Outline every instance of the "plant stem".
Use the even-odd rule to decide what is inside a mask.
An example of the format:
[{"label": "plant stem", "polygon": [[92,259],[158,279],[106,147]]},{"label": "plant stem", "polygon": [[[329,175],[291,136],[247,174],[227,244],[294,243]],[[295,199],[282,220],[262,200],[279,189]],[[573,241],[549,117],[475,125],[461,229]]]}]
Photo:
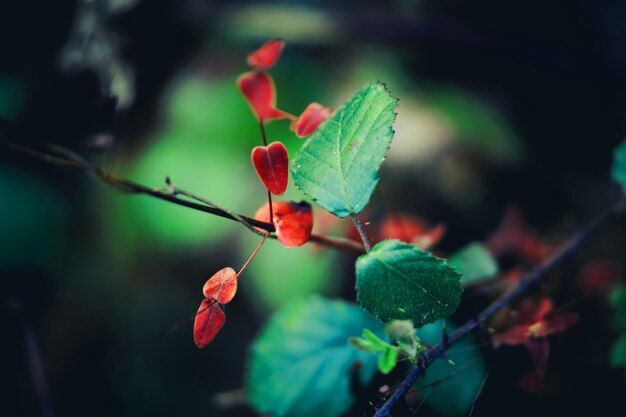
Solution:
[{"label": "plant stem", "polygon": [[374,417],[389,417],[392,407],[401,401],[416,380],[434,360],[441,358],[450,347],[475,330],[483,323],[497,312],[508,305],[530,287],[543,279],[553,270],[568,260],[594,236],[612,221],[618,218],[626,212],[626,200],[622,200],[612,208],[599,216],[586,227],[571,238],[562,250],[551,258],[543,265],[535,269],[521,279],[515,288],[491,304],[476,316],[467,322],[435,346],[424,352],[420,364],[414,370],[410,372],[400,386],[394,393],[376,412]]},{"label": "plant stem", "polygon": [[352,213],[351,212],[351,217],[363,242],[366,252],[372,251],[371,250],[371,245],[364,229],[363,225],[359,219],[358,218],[356,214]]},{"label": "plant stem", "polygon": [[251,261],[256,255],[262,246],[263,244],[270,235],[267,231],[263,236],[263,237],[253,252],[244,264],[237,273],[237,277],[239,277]]},{"label": "plant stem", "polygon": [[[210,201],[185,191],[183,195],[193,195],[193,197],[188,197],[204,202],[201,204],[177,197],[170,192],[145,186],[127,179],[122,178],[80,160],[71,158],[67,155],[59,156],[41,151],[28,148],[12,143],[0,143],[0,146],[8,149],[57,166],[75,169],[94,176],[98,179],[120,190],[132,193],[148,195],[171,203],[242,223],[246,227],[250,226],[257,227],[271,233],[276,232],[273,224],[261,221],[220,208]],[[351,254],[365,254],[365,248],[357,242],[351,240],[317,235],[311,235],[310,241],[325,247]],[[276,239],[276,235],[272,234],[268,238]]]}]

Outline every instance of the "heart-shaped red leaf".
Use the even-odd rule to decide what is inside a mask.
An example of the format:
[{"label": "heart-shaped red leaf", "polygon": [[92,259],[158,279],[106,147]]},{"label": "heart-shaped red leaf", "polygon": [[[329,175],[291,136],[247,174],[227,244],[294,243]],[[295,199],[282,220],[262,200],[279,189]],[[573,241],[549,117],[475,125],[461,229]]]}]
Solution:
[{"label": "heart-shaped red leaf", "polygon": [[237,273],[230,267],[225,267],[217,272],[210,278],[206,282],[203,287],[203,293],[205,297],[210,300],[213,299],[221,304],[225,304],[231,301],[235,296],[237,289]]},{"label": "heart-shaped red leaf", "polygon": [[248,65],[254,69],[260,71],[266,70],[271,67],[274,66],[280,57],[285,44],[283,40],[277,38],[266,42],[259,48],[248,55],[247,60]]},{"label": "heart-shaped red leaf", "polygon": [[287,118],[294,118],[289,114],[281,111],[275,108],[276,99],[274,83],[271,77],[265,73],[248,72],[239,77],[237,84],[240,91],[252,109],[257,118],[262,122],[276,119]]},{"label": "heart-shaped red leaf", "polygon": [[195,318],[194,325],[194,340],[198,348],[202,348],[208,345],[212,341],[223,325],[225,321],[225,315],[216,300],[209,300],[205,299],[201,303]]},{"label": "heart-shaped red leaf", "polygon": [[280,142],[274,142],[267,146],[258,146],[253,149],[251,155],[252,162],[261,181],[271,194],[278,195],[282,195],[286,190],[288,183],[289,160],[287,151],[284,145]]},{"label": "heart-shaped red leaf", "polygon": [[[311,206],[305,202],[296,203],[290,202],[281,202],[275,201],[273,204],[273,222],[276,228],[276,234],[280,243],[287,247],[296,247],[304,244],[310,239],[313,223],[313,219]],[[255,214],[255,219],[260,221],[269,222],[269,204],[265,203]]]},{"label": "heart-shaped red leaf", "polygon": [[329,117],[332,112],[331,109],[325,107],[315,102],[308,106],[297,120],[293,123],[291,127],[299,138],[305,137],[315,132],[319,125]]}]

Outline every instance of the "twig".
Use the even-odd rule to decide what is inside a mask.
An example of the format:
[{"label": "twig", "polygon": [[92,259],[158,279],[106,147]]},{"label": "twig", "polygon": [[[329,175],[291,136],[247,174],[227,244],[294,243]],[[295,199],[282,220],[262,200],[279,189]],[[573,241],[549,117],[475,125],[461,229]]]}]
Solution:
[{"label": "twig", "polygon": [[358,218],[356,214],[352,213],[351,212],[351,217],[363,242],[366,252],[368,252],[371,250],[371,246],[367,235],[361,222]]},{"label": "twig", "polygon": [[391,409],[402,400],[407,392],[418,378],[431,363],[445,354],[446,350],[473,331],[498,311],[507,306],[530,287],[543,279],[553,270],[571,257],[598,232],[612,221],[623,215],[626,211],[626,200],[622,201],[598,217],[594,221],[571,238],[562,250],[541,266],[532,271],[518,282],[517,286],[508,293],[491,304],[480,313],[450,334],[447,340],[443,340],[437,345],[423,353],[420,363],[405,379],[400,386],[394,393],[376,412],[374,417],[389,417]]},{"label": "twig", "polygon": [[[204,202],[201,204],[177,197],[171,193],[161,189],[151,188],[107,172],[97,167],[88,164],[81,160],[72,159],[67,155],[55,155],[21,146],[16,144],[0,142],[0,146],[58,166],[76,169],[93,175],[100,180],[121,190],[132,193],[148,195],[175,204],[214,215],[241,223],[246,227],[253,226],[271,233],[275,232],[275,228],[273,224],[261,221],[225,210],[204,199],[193,194],[184,192],[194,197],[188,197]],[[351,240],[312,234],[309,240],[325,247],[352,254],[365,254],[365,248],[357,242]],[[276,235],[270,234],[269,238],[276,239]]]}]

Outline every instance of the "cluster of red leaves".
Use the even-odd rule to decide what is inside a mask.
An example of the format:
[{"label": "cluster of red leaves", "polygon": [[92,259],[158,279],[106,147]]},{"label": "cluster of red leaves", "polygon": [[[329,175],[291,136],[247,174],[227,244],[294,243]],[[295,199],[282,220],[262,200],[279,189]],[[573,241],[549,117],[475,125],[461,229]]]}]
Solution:
[{"label": "cluster of red leaves", "polygon": [[[316,103],[310,104],[299,118],[276,108],[276,91],[273,79],[266,71],[277,63],[284,47],[284,42],[279,39],[272,39],[248,55],[247,62],[252,70],[238,77],[237,86],[259,121],[264,142],[265,138],[264,124],[269,121],[286,118],[292,120],[291,127],[299,138],[312,134],[325,119],[330,115],[331,111]],[[194,339],[197,346],[201,348],[209,344],[225,323],[225,314],[220,306],[230,302],[236,294],[238,277],[246,266],[254,257],[268,236],[267,233],[238,274],[230,267],[223,268],[212,276],[203,286],[204,298],[196,314],[194,324]],[[313,219],[311,207],[308,203],[274,202],[270,200],[258,210],[255,219],[274,224],[278,241],[287,247],[297,247],[307,242],[312,232]],[[282,195],[286,190],[288,183],[288,175],[289,159],[287,150],[281,142],[274,142],[268,145],[255,147],[251,154],[252,163],[263,185],[272,195]]]},{"label": "cluster of red leaves", "polygon": [[564,332],[578,321],[578,314],[570,312],[554,312],[552,300],[543,297],[538,300],[530,299],[523,299],[516,311],[505,310],[504,314],[514,318],[515,325],[493,336],[492,341],[495,347],[503,345],[525,345],[532,358],[535,372],[539,375],[543,375],[547,366],[549,351],[549,345],[548,336]]},{"label": "cluster of red leaves", "polygon": [[[264,142],[265,136],[264,124],[272,120],[288,118],[292,121],[290,127],[298,137],[304,137],[313,133],[331,114],[331,110],[316,103],[311,103],[298,118],[276,107],[276,89],[273,79],[266,71],[277,63],[286,44],[281,39],[272,39],[248,55],[247,62],[252,70],[239,77],[237,83],[239,90],[250,106],[260,124]],[[255,217],[256,219],[272,223],[276,226],[278,240],[287,247],[295,247],[304,244],[310,237],[312,226],[312,213],[309,205],[291,203],[275,202],[271,208],[269,203],[260,208]],[[289,156],[286,148],[281,142],[275,141],[268,145],[255,147],[251,154],[251,160],[259,178],[271,195],[282,195],[287,189],[289,177]]]},{"label": "cluster of red leaves", "polygon": [[235,296],[237,288],[237,273],[230,267],[225,267],[214,274],[203,286],[203,293],[205,298],[201,303],[195,318],[194,325],[194,339],[196,344],[199,348],[203,348],[211,342],[224,324],[225,320],[225,315],[220,305],[229,303]]},{"label": "cluster of red leaves", "polygon": [[[275,201],[273,203],[272,222],[276,229],[276,235],[280,243],[288,248],[301,246],[306,243],[310,237],[313,225],[313,218],[311,206],[305,202],[296,203]],[[260,207],[255,214],[255,219],[264,222],[270,222],[270,217],[269,202]]]}]

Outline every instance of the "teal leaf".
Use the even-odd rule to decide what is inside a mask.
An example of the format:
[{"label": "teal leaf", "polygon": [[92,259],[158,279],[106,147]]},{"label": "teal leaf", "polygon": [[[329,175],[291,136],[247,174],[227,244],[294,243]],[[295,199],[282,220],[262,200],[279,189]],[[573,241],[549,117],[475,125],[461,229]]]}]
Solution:
[{"label": "teal leaf", "polygon": [[292,161],[292,173],[294,181],[299,188],[326,210],[342,218],[354,213],[359,213],[367,204],[379,178],[378,171],[384,159],[394,133],[392,126],[396,116],[395,109],[398,99],[390,95],[383,83],[375,82],[366,86],[345,105],[335,113],[309,138]]},{"label": "teal leaf", "polygon": [[468,245],[453,254],[448,260],[448,264],[462,274],[461,283],[464,287],[476,281],[481,281],[495,277],[499,271],[498,264],[483,244],[476,242]]},{"label": "teal leaf", "polygon": [[[470,335],[461,340],[446,352],[446,356],[433,362],[428,368],[423,379],[418,380],[416,384],[420,395],[427,405],[443,417],[457,417],[466,416],[479,393],[486,374],[486,365],[480,350],[480,344],[474,336]],[[423,327],[417,330],[418,337],[427,345],[433,346],[440,341],[442,334],[442,322],[437,322]],[[454,331],[454,327],[446,322],[448,331]]]},{"label": "teal leaf", "polygon": [[385,322],[395,319],[402,320],[410,320],[418,327],[449,316],[455,311],[459,303],[462,290],[459,281],[461,276],[442,259],[436,257],[427,252],[416,247],[396,240],[386,240],[379,243],[368,253],[359,257],[356,263],[356,279],[357,299],[364,308]]},{"label": "teal leaf", "polygon": [[619,183],[622,187],[626,194],[626,139],[617,147],[614,153],[614,161],[612,169],[612,173],[613,179]]},{"label": "teal leaf", "polygon": [[365,328],[371,329],[381,337],[385,337],[383,326],[376,320],[356,305],[340,301],[333,301],[316,296],[287,305],[275,313],[253,343],[248,360],[245,381],[245,388],[249,401],[259,413],[280,417],[315,417],[319,416],[336,417],[344,413],[352,406],[354,399],[350,388],[353,363],[361,362],[359,376],[362,383],[368,383],[376,373],[377,363],[376,356],[358,350],[346,342],[350,337],[360,333]]}]

